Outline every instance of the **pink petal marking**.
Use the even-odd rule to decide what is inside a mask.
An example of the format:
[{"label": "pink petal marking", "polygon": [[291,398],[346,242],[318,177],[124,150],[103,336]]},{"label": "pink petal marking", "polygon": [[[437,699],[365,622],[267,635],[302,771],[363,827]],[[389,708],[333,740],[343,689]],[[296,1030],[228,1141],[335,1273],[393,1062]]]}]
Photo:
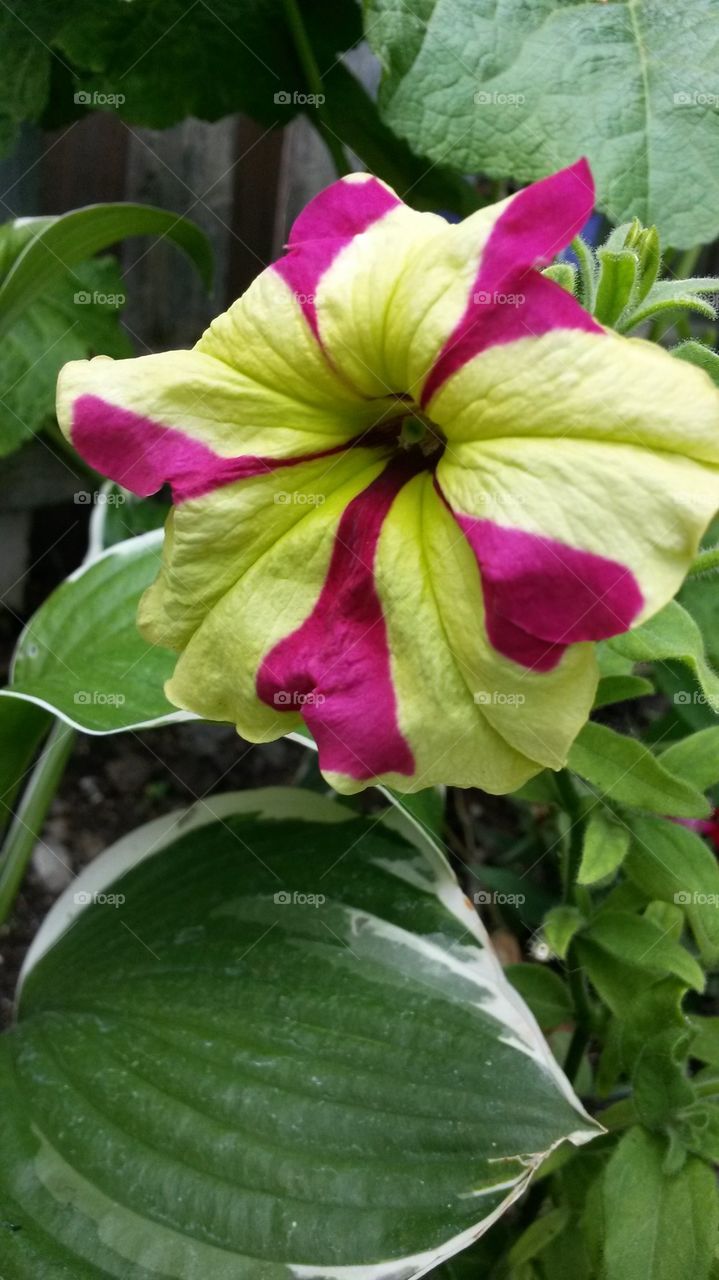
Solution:
[{"label": "pink petal marking", "polygon": [[326,579],[313,611],[299,628],[276,644],[264,660],[257,677],[257,696],[278,711],[300,710],[318,745],[322,768],[363,780],[391,772],[409,775],[414,771],[414,756],[398,726],[396,700],[391,674],[387,629],[374,578],[375,555],[382,525],[398,492],[422,467],[407,456],[393,458],[383,472],[347,505],[338,526]]},{"label": "pink petal marking", "polygon": [[536,337],[555,329],[577,329],[600,334],[605,331],[565,289],[539,274],[534,268],[546,265],[579,233],[591,214],[594,201],[594,187],[591,172],[585,159],[575,165],[521,190],[497,220],[483,252],[477,275],[471,289],[465,312],[447,340],[425,382],[421,402],[424,407],[448,377],[485,349],[525,337]]},{"label": "pink petal marking", "polygon": [[319,337],[315,297],[322,276],[342,249],[356,236],[367,230],[371,225],[403,202],[374,177],[363,181],[339,180],[318,194],[306,207],[293,224],[288,241],[288,252],[272,266],[284,279],[298,300],[315,336]]},{"label": "pink petal marking", "polygon": [[326,449],[288,458],[275,458],[247,455],[224,457],[216,453],[207,445],[185,434],[177,428],[167,426],[90,394],[79,396],[73,407],[72,442],[84,459],[95,469],[137,495],[145,497],[157,492],[165,483],[170,484],[175,503],[198,497],[229,483],[341,452],[351,445],[351,441]]},{"label": "pink petal marking", "polygon": [[596,641],[628,630],[643,606],[643,597],[633,573],[623,564],[594,553],[572,547],[551,538],[451,512],[464,533],[479,563],[486,614],[485,623],[489,639],[498,652],[524,666],[544,673],[556,667],[568,645],[581,641]]}]

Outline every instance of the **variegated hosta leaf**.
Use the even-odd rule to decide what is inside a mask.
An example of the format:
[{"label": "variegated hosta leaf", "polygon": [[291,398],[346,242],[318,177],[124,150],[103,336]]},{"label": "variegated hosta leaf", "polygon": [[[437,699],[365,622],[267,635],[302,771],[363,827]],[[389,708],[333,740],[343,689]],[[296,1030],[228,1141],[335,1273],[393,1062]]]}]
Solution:
[{"label": "variegated hosta leaf", "polygon": [[19,1025],[2,1043],[6,1099],[0,1148],[4,1280],[113,1276],[128,1280],[283,1280],[292,1276],[366,1280],[417,1276],[474,1239],[515,1199],[544,1155],[564,1140],[587,1141],[596,1131],[558,1069],[531,1015],[504,978],[477,918],[446,865],[376,824],[317,796],[274,790],[228,797],[152,824],[110,849],[77,880],[50,915],[31,953],[19,1000]]},{"label": "variegated hosta leaf", "polygon": [[176,659],[169,651],[146,643],[139,634],[135,619],[140,596],[158,573],[163,533],[159,529],[121,542],[88,560],[45,601],[26,627],[17,646],[9,692],[48,707],[63,719],[86,732],[101,734],[191,717],[173,708],[164,695],[164,683],[171,673]]}]

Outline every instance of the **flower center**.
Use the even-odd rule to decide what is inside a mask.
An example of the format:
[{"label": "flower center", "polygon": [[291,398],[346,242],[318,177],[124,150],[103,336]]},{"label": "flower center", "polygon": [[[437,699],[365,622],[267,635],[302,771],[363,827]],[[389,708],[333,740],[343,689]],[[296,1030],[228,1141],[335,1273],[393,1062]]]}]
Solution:
[{"label": "flower center", "polygon": [[423,467],[433,470],[439,461],[446,446],[446,437],[437,424],[419,409],[409,396],[397,394],[396,398],[398,410],[397,414],[390,417],[385,416],[371,431],[372,438],[377,444],[388,445],[412,454]]}]

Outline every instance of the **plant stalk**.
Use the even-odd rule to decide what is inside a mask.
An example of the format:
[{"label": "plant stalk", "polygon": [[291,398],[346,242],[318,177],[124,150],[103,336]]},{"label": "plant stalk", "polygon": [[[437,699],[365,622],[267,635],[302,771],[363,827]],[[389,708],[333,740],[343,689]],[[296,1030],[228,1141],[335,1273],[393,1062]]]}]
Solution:
[{"label": "plant stalk", "polygon": [[319,122],[316,126],[330,153],[339,177],[350,172],[341,142],[332,130],[327,121],[324,109],[324,100],[325,96],[322,78],[297,0],[283,0],[283,6],[298,57],[303,69],[309,90],[318,97],[317,118]]},{"label": "plant stalk", "polygon": [[0,925],[9,915],[51,803],[63,774],[76,737],[76,730],[57,719],[49,734],[43,751],[36,764],[9,828],[0,859]]}]

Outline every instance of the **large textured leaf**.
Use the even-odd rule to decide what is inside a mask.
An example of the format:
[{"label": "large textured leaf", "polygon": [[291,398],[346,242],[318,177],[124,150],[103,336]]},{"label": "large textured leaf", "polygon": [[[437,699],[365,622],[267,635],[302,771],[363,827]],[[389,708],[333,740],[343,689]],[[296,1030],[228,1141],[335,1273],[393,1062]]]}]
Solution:
[{"label": "large textured leaf", "polygon": [[291,1277],[414,1277],[473,1240],[517,1194],[544,1154],[568,1137],[585,1142],[596,1130],[579,1107],[527,1010],[505,980],[475,914],[444,862],[425,857],[395,834],[315,796],[276,791],[222,799],[201,811],[155,822],[98,859],[54,908],[29,960],[19,1002],[19,1025],[4,1041],[5,1105],[0,1146],[4,1280],[82,1277],[280,1280]]},{"label": "large textured leaf", "polygon": [[66,272],[50,283],[40,297],[35,297],[0,341],[0,456],[6,455],[54,419],[57,375],[65,362],[99,354],[121,357],[133,354],[131,343],[119,324],[124,288],[118,265],[113,258],[78,264],[71,273]]},{"label": "large textured leaf", "polygon": [[713,239],[719,230],[719,193],[712,165],[719,141],[719,33],[715,0],[637,0],[573,3],[560,0],[420,0],[366,0],[367,34],[385,69],[382,99],[386,121],[419,152],[461,169],[524,181],[536,179],[587,154],[597,180],[600,207],[618,224],[636,215],[645,223],[656,223],[666,241],[682,247]]},{"label": "large textured leaf", "polygon": [[49,708],[66,721],[89,733],[108,733],[189,717],[171,706],[162,689],[172,671],[176,657],[168,651],[143,641],[135,621],[139,598],[157,574],[163,534],[160,529],[119,543],[85,564],[52,593],[27,625],[19,640],[7,696],[22,696]]}]

